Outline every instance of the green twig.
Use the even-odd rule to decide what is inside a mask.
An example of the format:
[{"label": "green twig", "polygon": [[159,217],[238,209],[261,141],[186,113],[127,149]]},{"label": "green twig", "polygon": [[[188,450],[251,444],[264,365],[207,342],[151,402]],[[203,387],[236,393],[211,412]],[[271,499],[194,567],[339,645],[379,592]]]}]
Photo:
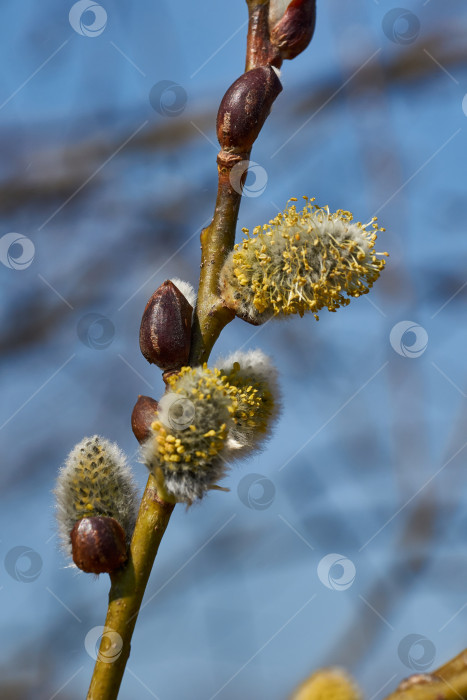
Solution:
[{"label": "green twig", "polygon": [[125,567],[111,576],[111,586],[105,627],[112,631],[110,635],[103,635],[88,695],[88,700],[112,700],[117,697],[131,646],[131,639],[149,576],[162,538],[168,524],[174,505],[163,501],[158,497],[155,478],[150,474],[140,507],[139,513],[131,543],[129,559]]}]

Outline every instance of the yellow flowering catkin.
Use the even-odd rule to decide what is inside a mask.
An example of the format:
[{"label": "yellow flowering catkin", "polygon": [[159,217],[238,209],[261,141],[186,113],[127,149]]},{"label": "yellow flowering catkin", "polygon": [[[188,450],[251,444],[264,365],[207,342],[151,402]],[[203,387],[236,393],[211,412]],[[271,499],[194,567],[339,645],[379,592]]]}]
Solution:
[{"label": "yellow flowering catkin", "polygon": [[257,449],[267,436],[270,424],[278,413],[278,395],[275,369],[269,358],[258,350],[245,353],[237,352],[222,361],[222,369],[209,369],[206,364],[196,368],[185,367],[177,374],[169,378],[167,392],[159,402],[157,418],[151,425],[150,436],[142,446],[142,460],[158,479],[161,491],[166,497],[191,504],[195,500],[200,498],[209,490],[216,487],[218,482],[225,474],[229,461]]},{"label": "yellow flowering catkin", "polygon": [[129,540],[133,530],[138,508],[138,496],[131,471],[127,464],[125,455],[117,445],[99,436],[95,435],[84,439],[73,448],[58,475],[55,491],[59,534],[64,551],[71,556],[71,547],[70,534],[76,522],[84,517],[101,516],[112,517],[121,524]]},{"label": "yellow flowering catkin", "polygon": [[217,369],[208,369],[206,364],[197,368],[183,367],[180,373],[169,378],[168,392],[162,397],[158,407],[158,419],[151,425],[151,435],[142,447],[143,461],[149,469],[162,475],[165,489],[175,500],[190,503],[203,496],[206,491],[214,487],[225,472],[225,462],[223,458],[234,402],[225,376]]},{"label": "yellow flowering catkin", "polygon": [[229,431],[227,446],[229,453],[232,457],[243,457],[251,452],[261,448],[266,439],[271,436],[271,428],[280,411],[280,399],[277,378],[277,371],[270,358],[257,348],[246,352],[237,351],[225,358],[218,361],[221,371],[226,377],[231,389],[234,400],[234,410],[232,414],[232,425]]},{"label": "yellow flowering catkin", "polygon": [[362,700],[362,695],[354,680],[343,670],[336,668],[320,669],[311,676],[295,691],[290,700]]},{"label": "yellow flowering catkin", "polygon": [[225,303],[244,319],[256,324],[263,323],[273,316],[296,314],[302,315],[310,310],[318,320],[317,312],[326,306],[330,312],[349,303],[349,297],[357,297],[368,292],[384,267],[386,261],[380,257],[388,254],[375,252],[374,247],[379,229],[375,218],[366,224],[353,221],[352,213],[341,210],[331,214],[328,207],[320,208],[305,196],[306,204],[302,211],[297,211],[295,204],[291,204],[267,225],[256,227],[250,236],[248,229],[242,229],[246,235],[227,258],[221,274],[220,289]]}]

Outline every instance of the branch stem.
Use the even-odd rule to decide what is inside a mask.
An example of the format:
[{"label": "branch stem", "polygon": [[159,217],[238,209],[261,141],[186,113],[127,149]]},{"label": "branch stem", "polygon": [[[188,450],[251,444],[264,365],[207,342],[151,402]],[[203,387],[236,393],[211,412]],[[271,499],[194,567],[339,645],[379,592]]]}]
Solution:
[{"label": "branch stem", "polygon": [[87,700],[116,700],[125,668],[130,653],[132,636],[149,576],[162,538],[175,505],[161,500],[157,493],[155,477],[150,474],[142,500],[130,547],[129,559],[125,567],[111,575],[111,586],[109,594],[109,602],[105,626],[108,630],[104,631],[88,694]]},{"label": "branch stem", "polygon": [[247,40],[246,61],[246,71],[262,66],[273,65],[280,69],[282,62],[279,50],[271,45],[269,34],[269,23],[268,19],[269,11],[269,0],[247,0],[249,16],[249,23]]},{"label": "branch stem", "polygon": [[[234,162],[226,166],[218,156],[218,189],[215,209],[212,221],[201,233],[201,244],[202,254],[197,305],[195,311],[191,346],[190,365],[197,365],[207,361],[213,346],[222,330],[234,318],[235,313],[224,306],[218,292],[219,276],[226,257],[234,246],[236,226],[242,194],[234,189],[230,180],[230,175]],[[244,160],[248,163],[249,153],[244,154]],[[234,159],[238,163],[242,158]]]}]

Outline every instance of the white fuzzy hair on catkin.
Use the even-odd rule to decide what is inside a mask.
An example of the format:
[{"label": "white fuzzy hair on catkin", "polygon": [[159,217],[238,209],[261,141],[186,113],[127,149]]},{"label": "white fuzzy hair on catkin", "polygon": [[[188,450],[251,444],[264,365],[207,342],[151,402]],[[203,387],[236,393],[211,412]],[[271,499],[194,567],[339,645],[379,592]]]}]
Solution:
[{"label": "white fuzzy hair on catkin", "polygon": [[175,287],[176,286],[181,293],[182,293],[193,308],[195,307],[196,303],[197,295],[192,285],[189,283],[178,278],[169,279]]}]

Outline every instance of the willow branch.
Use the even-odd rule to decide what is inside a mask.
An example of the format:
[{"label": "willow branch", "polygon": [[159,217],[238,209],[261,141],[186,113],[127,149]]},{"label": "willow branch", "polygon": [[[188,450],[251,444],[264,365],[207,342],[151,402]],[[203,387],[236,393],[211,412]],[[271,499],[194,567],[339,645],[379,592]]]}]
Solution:
[{"label": "willow branch", "polygon": [[[234,245],[236,228],[244,181],[251,152],[251,146],[240,148],[222,148],[217,157],[218,171],[218,190],[213,218],[209,226],[201,232],[201,246],[202,254],[197,305],[195,310],[190,360],[190,364],[195,365],[207,361],[213,346],[222,330],[234,317],[234,312],[224,306],[218,291],[220,273],[226,257]],[[249,19],[246,58],[246,71],[271,64],[270,56],[277,54],[271,47],[269,40],[268,16],[269,0],[247,0]],[[233,168],[242,161],[245,171],[240,182],[233,186],[231,176]]]},{"label": "willow branch", "polygon": [[[218,169],[218,190],[213,218],[210,225],[201,232],[201,266],[197,306],[194,313],[189,363],[193,366],[206,361],[221,331],[234,318],[234,312],[224,306],[218,291],[220,273],[226,257],[234,245],[237,220],[252,144],[260,131],[271,105],[281,88],[272,83],[278,77],[270,75],[258,89],[259,102],[256,109],[263,110],[256,121],[258,125],[250,144],[234,147],[223,145],[217,159]],[[113,634],[103,636],[87,700],[116,700],[131,647],[131,639],[154,560],[174,506],[160,497],[164,495],[151,473],[142,500],[130,548],[129,560],[126,565],[112,576],[108,610],[105,625]],[[269,0],[247,0],[249,15],[246,66],[247,71],[269,65],[281,65],[269,41],[268,12]],[[244,173],[233,181],[232,169],[241,162]]]}]

